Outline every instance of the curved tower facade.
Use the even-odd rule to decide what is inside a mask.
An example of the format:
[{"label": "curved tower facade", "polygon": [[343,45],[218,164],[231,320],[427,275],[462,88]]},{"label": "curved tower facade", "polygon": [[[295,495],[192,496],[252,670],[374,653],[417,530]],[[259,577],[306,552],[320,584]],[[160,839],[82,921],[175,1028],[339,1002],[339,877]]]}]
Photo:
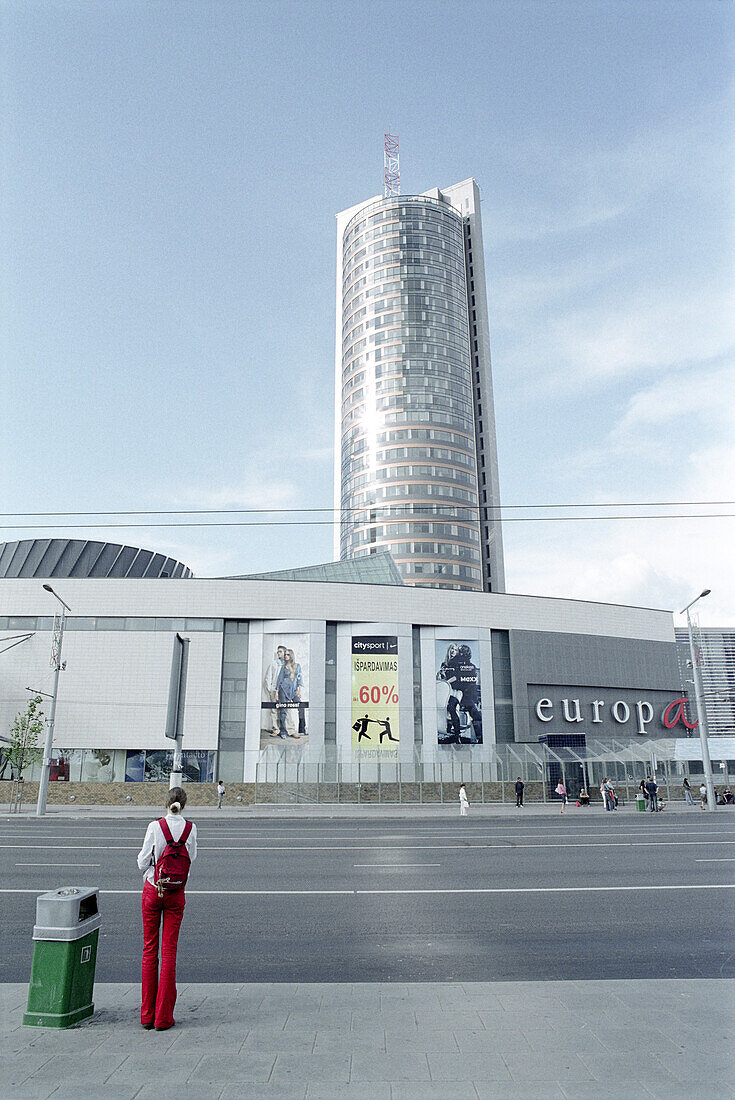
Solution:
[{"label": "curved tower facade", "polygon": [[335,447],[335,507],[339,510],[335,554],[344,559],[390,550],[406,583],[432,587],[503,591],[504,583],[498,505],[497,468],[479,204],[476,183],[469,181],[448,191],[375,199],[338,215]]}]

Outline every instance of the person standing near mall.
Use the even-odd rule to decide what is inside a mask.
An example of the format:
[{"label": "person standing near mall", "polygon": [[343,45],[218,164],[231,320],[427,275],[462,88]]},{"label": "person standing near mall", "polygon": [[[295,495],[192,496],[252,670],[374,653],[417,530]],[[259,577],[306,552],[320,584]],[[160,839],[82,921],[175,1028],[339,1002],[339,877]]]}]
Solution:
[{"label": "person standing near mall", "polygon": [[466,816],[468,810],[469,804],[464,783],[461,784],[459,792],[460,814],[462,816]]},{"label": "person standing near mall", "polygon": [[658,786],[653,778],[647,776],[645,784],[645,788],[649,795],[650,807],[651,812],[656,812],[658,809],[658,802],[657,798]]},{"label": "person standing near mall", "polygon": [[695,805],[688,777],[685,776],[682,784],[685,801],[687,805]]},{"label": "person standing near mall", "polygon": [[566,788],[562,780],[560,779],[555,791],[559,796],[562,803],[560,812],[563,814],[568,801],[568,797]]},{"label": "person standing near mall", "polygon": [[[188,873],[188,867],[197,855],[197,827],[185,820],[182,812],[188,799],[182,787],[174,787],[167,793],[165,818],[150,822],[137,861],[139,870],[144,872],[142,903],[143,936],[141,1026],[146,1029],[166,1030],[174,1026],[173,1012],[176,999],[176,961],[178,938],[185,905],[185,890],[183,885],[179,888],[165,888],[163,866],[174,851],[179,865],[184,867],[183,879]],[[183,845],[185,852],[178,853],[177,845]],[[159,976],[159,933],[161,963]]]},{"label": "person standing near mall", "polygon": [[702,809],[705,810],[707,803],[707,789],[704,783],[702,783],[699,788],[700,798],[700,804]]},{"label": "person standing near mall", "polygon": [[524,784],[521,779],[521,777],[518,777],[515,784],[516,804],[516,808],[523,808]]},{"label": "person standing near mall", "polygon": [[221,779],[218,779],[217,790],[218,799],[217,806],[218,810],[222,808],[223,799],[225,794],[225,787]]}]

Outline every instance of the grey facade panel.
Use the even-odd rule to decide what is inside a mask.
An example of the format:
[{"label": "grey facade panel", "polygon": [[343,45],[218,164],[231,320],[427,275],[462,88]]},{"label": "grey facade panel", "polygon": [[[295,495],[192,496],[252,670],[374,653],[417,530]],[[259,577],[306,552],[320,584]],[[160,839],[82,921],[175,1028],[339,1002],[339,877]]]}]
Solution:
[{"label": "grey facade panel", "polygon": [[35,575],[39,577],[52,577],[63,574],[57,574],[57,567],[62,557],[65,548],[66,540],[56,539],[50,540],[46,551],[39,565]]},{"label": "grey facade panel", "polygon": [[43,559],[51,540],[31,540],[29,552],[23,564],[22,575],[35,576],[39,575],[38,568]]},{"label": "grey facade panel", "polygon": [[87,577],[92,576],[95,563],[99,557],[103,544],[98,542],[84,542],[80,552],[70,571],[70,576],[75,577]]},{"label": "grey facade panel", "polygon": [[139,551],[138,548],[130,546],[123,546],[114,564],[110,575],[113,577],[129,577],[129,570]]},{"label": "grey facade panel", "polygon": [[149,563],[153,555],[153,551],[139,550],[136,555],[126,574],[128,577],[138,579],[144,577]]},{"label": "grey facade panel", "polygon": [[16,544],[16,547],[8,564],[6,575],[13,578],[23,576],[23,568],[30,552],[31,546],[29,542],[25,541]]},{"label": "grey facade panel", "polygon": [[166,560],[164,555],[160,554],[154,553],[144,575],[148,577],[159,577]]},{"label": "grey facade panel", "polygon": [[91,540],[69,539],[29,539],[0,543],[0,578],[62,578],[166,576],[191,577],[191,570],[183,564],[161,554],[113,543]]},{"label": "grey facade panel", "polygon": [[100,551],[88,575],[91,577],[106,577],[111,574],[111,570],[121,550],[120,544],[111,544],[107,543],[101,545]]},{"label": "grey facade panel", "polygon": [[[583,732],[596,737],[614,732],[624,735],[620,724],[593,723],[589,704],[606,692],[605,703],[628,700],[627,692],[632,692],[636,698],[659,699],[657,693],[678,693],[680,689],[676,647],[670,643],[598,636],[510,630],[509,634],[513,687],[516,741],[535,742],[546,732],[552,732],[552,723],[538,723],[533,708],[538,697],[553,699],[553,732],[559,732],[561,725],[569,732]],[[585,716],[583,723],[568,723],[563,719],[556,721],[561,698],[570,699],[569,708],[573,709],[573,699],[579,697]],[[649,735],[674,735],[658,727],[649,731]],[[630,737],[632,729],[624,733]]]}]

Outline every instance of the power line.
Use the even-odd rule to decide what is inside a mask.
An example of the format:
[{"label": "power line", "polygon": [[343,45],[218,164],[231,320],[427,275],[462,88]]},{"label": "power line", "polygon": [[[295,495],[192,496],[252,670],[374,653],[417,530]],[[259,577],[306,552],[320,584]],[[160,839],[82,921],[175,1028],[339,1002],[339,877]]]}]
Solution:
[{"label": "power line", "polygon": [[[179,528],[250,527],[311,526],[334,526],[334,521],[317,519],[303,520],[295,519],[280,521],[255,520],[251,521],[206,521],[145,523],[139,522],[68,524],[28,524],[0,525],[0,531],[37,530],[75,530]],[[502,523],[540,523],[559,522],[563,523],[653,520],[670,520],[735,518],[735,513],[669,513],[648,515],[633,514],[600,516],[584,516],[504,517]],[[470,520],[459,520],[450,514],[436,513],[418,513],[413,518],[417,520],[453,520],[457,522],[475,522]],[[364,521],[365,525],[384,522],[393,516]]]},{"label": "power line", "polygon": [[[301,508],[264,508],[258,507],[185,509],[93,510],[84,511],[20,512],[0,513],[0,518],[29,518],[95,516],[203,515],[211,514],[222,515],[249,514],[301,514],[322,513],[343,514],[351,512],[362,512],[370,508],[411,509],[422,505],[375,504],[352,508],[335,509],[331,507]],[[483,505],[483,509],[491,511],[556,509],[562,508],[573,509],[589,508],[640,507],[722,507],[735,505],[735,501],[680,501],[647,501],[641,502],[629,501],[545,504]]]}]

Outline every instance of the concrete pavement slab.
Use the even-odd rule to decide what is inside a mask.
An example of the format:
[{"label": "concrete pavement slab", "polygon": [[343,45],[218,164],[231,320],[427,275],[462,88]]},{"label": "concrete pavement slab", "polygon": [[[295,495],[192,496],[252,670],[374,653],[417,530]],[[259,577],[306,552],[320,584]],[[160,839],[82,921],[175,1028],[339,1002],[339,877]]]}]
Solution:
[{"label": "concrete pavement slab", "polygon": [[[160,1072],[157,1081],[147,1083],[136,1093],[135,1100],[220,1100],[225,1087],[223,1084],[208,1085],[198,1082],[194,1085],[186,1084],[170,1085],[160,1079]],[[242,1100],[242,1086],[237,1084],[239,1099]]]},{"label": "concrete pavement slab", "polygon": [[[372,1031],[368,1033],[363,1033],[351,1031],[317,1031],[312,1053],[319,1054],[341,1052],[352,1053],[362,1051],[381,1054],[387,1052],[385,1032]],[[413,1048],[407,1045],[405,1049],[409,1050]]]},{"label": "concrete pavement slab", "polygon": [[467,1081],[455,1081],[448,1087],[446,1083],[425,1082],[421,1083],[411,1082],[412,1083],[402,1082],[393,1083],[391,1092],[392,1100],[447,1100],[448,1096],[453,1100],[477,1100],[477,1095],[473,1081]]},{"label": "concrete pavement slab", "polygon": [[337,1084],[347,1084],[350,1080],[351,1055],[339,1052],[331,1052],[326,1054],[317,1054],[303,1055],[284,1053],[278,1055],[268,1083],[291,1087],[303,1082],[313,1082]]},{"label": "concrete pavement slab", "polygon": [[490,1051],[483,1053],[467,1053],[457,1054],[433,1053],[428,1055],[431,1080],[450,1082],[457,1080],[486,1080],[509,1081],[511,1077],[505,1060],[500,1054]]},{"label": "concrete pavement slab", "polygon": [[426,1053],[406,1052],[397,1054],[391,1053],[384,1054],[356,1052],[352,1055],[351,1080],[355,1082],[368,1082],[382,1081],[393,1082],[430,1080],[428,1061]]},{"label": "concrete pavement slab", "polygon": [[312,1083],[307,1086],[306,1100],[366,1100],[367,1095],[372,1100],[391,1100],[391,1084],[382,1082],[371,1082],[368,1094],[364,1083],[352,1084],[338,1086],[331,1084]]},{"label": "concrete pavement slab", "polygon": [[256,1084],[268,1082],[275,1062],[275,1053],[254,1051],[233,1056],[205,1055],[188,1078],[188,1084],[202,1083],[210,1085],[220,1083]]},{"label": "concrete pavement slab", "polygon": [[[92,1019],[65,1031],[24,1028],[20,1024],[28,987],[0,988],[0,1033],[4,1054],[3,1087],[12,1088],[13,1100],[58,1100],[113,1096],[118,1100],[169,1099],[160,1082],[162,1058],[177,1069],[170,1098],[279,1097],[388,1097],[392,1100],[470,1095],[476,1097],[572,1098],[597,1097],[614,1080],[616,1096],[675,1098],[691,1094],[702,1081],[713,1081],[722,1095],[728,1095],[734,1071],[730,1026],[710,1027],[706,1008],[715,1003],[718,1017],[729,1021],[735,1014],[735,980],[659,981],[641,982],[541,983],[522,983],[505,983],[446,984],[447,1009],[440,1010],[435,982],[425,991],[418,982],[399,991],[412,1008],[396,1010],[390,987],[382,984],[378,1008],[372,986],[341,983],[314,988],[311,1012],[303,1001],[297,1013],[284,1012],[281,994],[293,996],[305,988],[259,985],[185,986],[177,1008],[177,1028],[162,1033],[142,1031],[138,1022],[138,986],[98,984],[94,992],[98,1010]],[[478,997],[505,998],[509,1008],[486,1018],[504,1020],[504,1027],[457,1027],[455,1022]],[[589,1026],[563,1009],[563,1004],[591,993],[607,1005]],[[352,993],[372,1000],[369,1013],[348,1008]],[[264,1013],[251,1008],[272,998],[280,1007]],[[433,1027],[416,1022],[434,1005]],[[548,1012],[553,1001],[562,1008],[556,1016]],[[657,1010],[662,1003],[674,1006],[662,1016]],[[286,1028],[289,1018],[304,1026]]]},{"label": "concrete pavement slab", "polygon": [[[479,1100],[531,1100],[531,1096],[536,1100],[561,1100],[565,1095],[560,1086],[553,1082],[533,1082],[533,1093],[529,1093],[529,1087],[527,1083],[489,1081],[491,1082],[475,1081],[474,1086]],[[598,1100],[600,1095],[598,1090]]]}]

